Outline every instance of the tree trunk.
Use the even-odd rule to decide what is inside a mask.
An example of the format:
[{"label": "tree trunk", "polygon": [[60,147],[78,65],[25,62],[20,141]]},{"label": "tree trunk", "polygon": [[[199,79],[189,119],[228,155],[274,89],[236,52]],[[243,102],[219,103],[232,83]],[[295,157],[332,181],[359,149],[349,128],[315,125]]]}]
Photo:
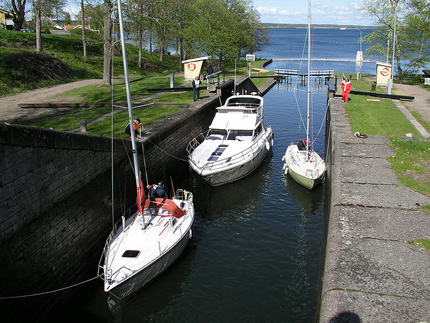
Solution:
[{"label": "tree trunk", "polygon": [[142,56],[143,37],[143,32],[140,27],[138,31],[138,55],[139,53],[138,62],[138,67],[141,68],[143,64],[142,59],[143,54]]},{"label": "tree trunk", "polygon": [[158,37],[158,49],[159,59],[161,63],[163,60],[164,45],[162,37],[161,38],[159,34]]},{"label": "tree trunk", "polygon": [[81,4],[82,18],[82,32],[83,50],[83,54],[85,61],[87,58],[86,44],[85,29],[85,22],[84,5],[84,0],[81,0]]},{"label": "tree trunk", "polygon": [[179,63],[181,71],[183,67],[182,61],[184,58],[183,44],[183,40],[181,36],[180,41],[180,47],[179,49],[180,53],[179,51],[180,56]]},{"label": "tree trunk", "polygon": [[111,4],[110,0],[104,0],[103,7],[103,12],[104,16],[103,20],[104,26],[103,36],[104,50],[103,76],[103,84],[107,85],[111,85],[111,79],[112,75],[111,68],[112,53],[111,38]]},{"label": "tree trunk", "polygon": [[35,12],[35,23],[36,31],[36,52],[42,52],[42,48],[41,29],[41,5],[40,0],[38,0],[36,1]]},{"label": "tree trunk", "polygon": [[149,34],[149,44],[150,58],[152,59],[153,56],[152,55],[153,52],[152,47],[152,33],[150,29]]},{"label": "tree trunk", "polygon": [[[25,22],[25,10],[26,0],[20,1],[12,0],[11,2],[13,10],[12,9],[13,18],[13,22],[14,24],[13,29],[16,31],[20,31],[24,22]],[[35,12],[36,14],[36,9]]]}]

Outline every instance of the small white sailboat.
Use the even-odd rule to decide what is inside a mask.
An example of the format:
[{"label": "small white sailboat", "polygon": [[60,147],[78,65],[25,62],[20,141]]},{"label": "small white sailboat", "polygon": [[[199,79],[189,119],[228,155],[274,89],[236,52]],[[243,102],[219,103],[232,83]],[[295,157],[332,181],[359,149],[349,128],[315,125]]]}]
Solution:
[{"label": "small white sailboat", "polygon": [[[152,195],[151,198],[145,200],[145,194],[138,163],[134,127],[130,127],[137,194],[137,211],[127,218],[123,216],[120,225],[115,227],[108,238],[99,265],[99,275],[104,281],[104,290],[121,299],[125,299],[129,297],[155,278],[177,259],[185,248],[192,234],[191,229],[194,219],[193,193],[178,188],[173,199],[164,198],[163,190],[154,186],[149,188],[151,192],[158,192],[159,197]],[[118,0],[118,6],[126,90],[130,125],[133,121],[133,117],[129,84],[122,13],[120,0]]]},{"label": "small white sailboat", "polygon": [[256,169],[264,159],[273,145],[273,132],[271,127],[264,127],[263,118],[263,111],[264,101],[262,97],[255,95],[235,95],[228,98],[223,106],[217,108],[217,112],[207,133],[203,134],[191,140],[187,147],[187,154],[190,167],[205,179],[211,186],[218,186],[238,180],[246,176]]},{"label": "small white sailboat", "polygon": [[311,190],[320,182],[324,175],[326,170],[325,162],[309,145],[310,141],[309,134],[310,106],[310,97],[311,93],[310,82],[310,53],[311,55],[310,46],[311,42],[310,41],[311,33],[310,35],[311,21],[311,5],[310,0],[308,0],[308,73],[307,96],[307,115],[306,138],[304,142],[304,149],[297,144],[293,143],[289,145],[282,159],[284,162],[283,168],[285,175],[288,174],[298,183],[308,189]]}]

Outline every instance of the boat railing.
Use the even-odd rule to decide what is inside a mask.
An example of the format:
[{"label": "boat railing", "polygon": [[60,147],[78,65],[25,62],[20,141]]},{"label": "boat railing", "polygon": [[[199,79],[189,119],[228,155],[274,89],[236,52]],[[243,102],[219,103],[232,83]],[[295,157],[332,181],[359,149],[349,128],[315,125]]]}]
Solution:
[{"label": "boat railing", "polygon": [[[124,231],[124,226],[126,231],[129,226],[128,225],[134,218],[130,216],[135,208],[135,206],[132,206],[126,211],[124,216],[123,216],[115,223],[111,232],[106,240],[101,257],[100,258],[98,268],[98,276],[102,278],[103,280],[104,274],[104,267],[103,265],[105,262],[106,255],[110,244],[112,240],[116,237],[122,232]],[[124,223],[124,219],[126,219],[125,221]]]},{"label": "boat railing", "polygon": [[[245,158],[253,156],[259,152],[259,147],[265,144],[266,140],[272,135],[272,130],[270,126],[268,126],[266,132],[260,135],[260,136],[251,146],[244,150],[232,156],[214,161],[208,162],[203,166],[201,171],[206,170],[215,170],[220,168],[224,168],[227,166],[233,166],[242,162]],[[191,162],[195,162],[191,160]]]},{"label": "boat railing", "polygon": [[197,137],[193,138],[188,144],[186,148],[187,155],[190,156],[193,151],[206,139],[208,134],[210,130],[209,130],[204,133],[200,133]]},{"label": "boat railing", "polygon": [[191,201],[193,200],[193,196],[192,192],[187,191],[183,189],[177,189],[175,194],[175,198],[181,200],[187,201]]}]

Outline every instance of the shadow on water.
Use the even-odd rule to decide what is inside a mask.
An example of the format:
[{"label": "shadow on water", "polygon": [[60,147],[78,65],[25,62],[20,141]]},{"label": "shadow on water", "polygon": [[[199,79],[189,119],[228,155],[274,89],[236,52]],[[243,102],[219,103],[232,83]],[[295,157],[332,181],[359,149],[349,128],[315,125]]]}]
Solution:
[{"label": "shadow on water", "polygon": [[[195,173],[188,175],[174,185],[193,192],[196,215],[192,229],[193,238],[183,254],[165,272],[137,294],[123,302],[118,302],[103,291],[103,284],[101,280],[94,281],[81,289],[79,299],[69,302],[69,318],[90,318],[92,322],[233,322],[238,321],[261,322],[314,322],[316,313],[321,259],[321,246],[324,206],[324,185],[319,185],[314,191],[308,191],[283,174],[281,159],[290,140],[299,137],[302,130],[294,126],[299,120],[294,95],[281,87],[274,87],[265,97],[265,124],[273,127],[276,141],[271,152],[253,173],[239,181],[218,187],[212,187]],[[320,95],[321,100],[325,103],[326,97]],[[317,109],[324,111],[324,104]]]}]

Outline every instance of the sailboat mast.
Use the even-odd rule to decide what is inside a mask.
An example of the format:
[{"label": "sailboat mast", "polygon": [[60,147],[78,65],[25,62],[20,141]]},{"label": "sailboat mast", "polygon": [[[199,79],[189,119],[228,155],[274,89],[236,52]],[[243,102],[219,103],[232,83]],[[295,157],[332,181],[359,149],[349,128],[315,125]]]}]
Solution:
[{"label": "sailboat mast", "polygon": [[138,190],[143,188],[140,188],[139,172],[139,168],[137,152],[135,137],[135,132],[133,124],[133,116],[131,96],[129,78],[127,60],[125,41],[124,33],[123,16],[122,12],[121,1],[117,0],[120,29],[120,34],[122,51],[125,82],[126,87],[127,103],[129,118],[132,147],[134,165],[135,173],[136,186]]},{"label": "sailboat mast", "polygon": [[307,95],[307,121],[306,134],[306,138],[307,142],[306,147],[307,152],[309,152],[309,132],[310,112],[310,77],[311,59],[310,61],[311,55],[311,47],[310,49],[311,43],[311,0],[308,0],[308,74]]}]

